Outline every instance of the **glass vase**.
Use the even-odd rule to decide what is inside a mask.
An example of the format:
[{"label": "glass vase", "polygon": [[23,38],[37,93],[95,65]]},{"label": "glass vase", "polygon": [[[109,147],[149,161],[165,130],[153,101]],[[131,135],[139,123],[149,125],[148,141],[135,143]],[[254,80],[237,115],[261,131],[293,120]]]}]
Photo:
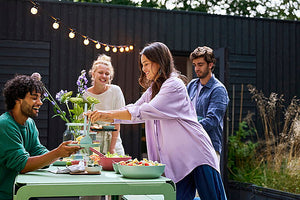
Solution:
[{"label": "glass vase", "polygon": [[84,125],[83,123],[66,123],[66,130],[64,131],[63,140],[63,141],[67,141],[70,140],[76,141],[76,138],[82,134],[82,130]]}]

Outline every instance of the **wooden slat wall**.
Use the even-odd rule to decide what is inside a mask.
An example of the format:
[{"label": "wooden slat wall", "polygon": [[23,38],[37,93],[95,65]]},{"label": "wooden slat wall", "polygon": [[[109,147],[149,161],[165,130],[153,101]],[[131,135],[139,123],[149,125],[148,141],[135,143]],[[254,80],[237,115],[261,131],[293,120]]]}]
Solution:
[{"label": "wooden slat wall", "polygon": [[[128,53],[107,53],[103,49],[97,50],[91,44],[87,47],[83,45],[82,38],[69,39],[67,30],[62,27],[58,30],[52,30],[52,21],[42,9],[36,17],[30,14],[31,3],[27,1],[15,0],[6,1],[0,0],[0,40],[10,40],[40,42],[46,42],[50,44],[49,90],[54,94],[61,89],[76,90],[75,82],[82,69],[88,70],[99,53],[111,54],[116,73],[113,83],[117,84],[122,88],[127,103],[132,103],[140,96],[141,90],[137,81],[139,74],[138,64],[139,52],[145,44],[154,41],[161,41],[168,45],[174,55],[186,56],[198,46],[206,45],[215,49],[222,48],[228,48],[228,90],[231,96],[231,89],[233,84],[237,85],[253,83],[268,96],[270,92],[283,93],[289,99],[293,96],[300,96],[300,88],[296,78],[300,76],[300,22],[225,16],[211,15],[195,12],[173,11],[87,3],[78,3],[43,1],[38,1],[40,6],[56,17],[61,19],[63,23],[92,38],[106,43],[117,44],[135,44],[135,51]],[[140,139],[139,126],[133,125],[123,125],[122,130],[123,142],[127,153],[139,157],[140,146]],[[61,141],[64,124],[60,119],[49,119],[48,148],[54,148]],[[253,106],[249,96],[244,96],[244,110]],[[239,97],[236,96],[235,102],[239,102]]]},{"label": "wooden slat wall", "polygon": [[[50,51],[50,47],[49,43],[43,42],[32,42],[20,41],[4,40],[0,40],[0,90],[2,95],[4,85],[6,81],[12,78],[17,74],[23,74],[30,75],[34,72],[38,72],[41,74],[44,84],[47,86],[49,82],[49,71]],[[40,139],[43,144],[47,145],[48,133],[48,123],[49,119],[48,110],[48,104],[41,107],[41,111],[38,118],[36,120],[40,135]],[[6,111],[3,94],[0,98],[0,114],[4,113]]]},{"label": "wooden slat wall", "polygon": [[[230,77],[228,81],[230,86],[227,86],[228,93],[230,98],[230,102],[228,110],[228,116],[227,116],[230,120],[229,124],[230,126],[229,131],[230,129],[230,134],[233,134],[231,130],[232,130],[231,126],[233,123],[234,130],[238,130],[238,125],[240,121],[240,115],[243,122],[243,118],[247,115],[248,111],[255,113],[256,111],[254,102],[251,100],[251,96],[247,88],[247,84],[256,85],[256,57],[247,55],[235,55],[231,54],[229,57],[229,64],[230,68],[229,71]],[[257,121],[257,117],[252,120]],[[232,112],[234,112],[234,116],[232,116]],[[232,110],[232,106],[235,108]]]}]

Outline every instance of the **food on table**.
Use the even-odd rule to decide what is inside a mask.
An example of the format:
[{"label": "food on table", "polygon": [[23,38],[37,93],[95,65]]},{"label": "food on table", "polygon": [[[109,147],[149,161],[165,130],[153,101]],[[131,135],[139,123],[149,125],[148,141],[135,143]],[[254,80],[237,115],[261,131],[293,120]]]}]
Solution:
[{"label": "food on table", "polygon": [[108,151],[106,155],[105,153],[105,157],[110,158],[114,158],[125,157],[129,157],[131,156],[125,155],[119,155],[116,153],[112,154],[109,152]]},{"label": "food on table", "polygon": [[98,130],[111,129],[115,129],[115,126],[111,124],[104,124],[100,125],[98,124],[94,124],[90,127],[92,131],[93,130],[96,131]]},{"label": "food on table", "polygon": [[94,163],[94,164],[98,164],[98,161],[100,161],[100,156],[94,154],[89,156],[90,158]]},{"label": "food on table", "polygon": [[[80,144],[82,139],[86,136],[84,135],[80,135],[82,136],[79,136],[76,138],[77,144]],[[97,144],[97,142],[96,142],[92,144]],[[81,145],[85,145],[87,144],[83,144]],[[99,145],[99,142],[98,143]]]},{"label": "food on table", "polygon": [[134,160],[122,161],[119,162],[120,165],[135,166],[161,166],[164,164],[158,163],[160,162],[148,160],[145,157],[143,160],[139,161],[139,160],[135,158]]},{"label": "food on table", "polygon": [[68,166],[72,165],[72,164],[71,160],[67,160],[69,161],[66,161],[66,165]]},{"label": "food on table", "polygon": [[102,129],[102,125],[97,124],[93,124],[91,127],[91,129]]},{"label": "food on table", "polygon": [[137,159],[133,159],[135,160],[125,161],[120,161],[118,164],[118,169],[121,175],[122,175],[127,178],[157,178],[161,176],[164,172],[165,166],[165,164],[162,164],[156,161],[152,161],[150,160],[144,159],[140,161]]},{"label": "food on table", "polygon": [[81,140],[84,136],[80,135],[82,136],[78,136],[76,139],[76,140],[78,143],[79,145]]},{"label": "food on table", "polygon": [[106,170],[113,171],[113,163],[116,163],[122,161],[126,161],[131,159],[131,157],[127,155],[125,156],[120,155],[116,154],[112,154],[108,153],[105,155],[106,156],[101,158],[99,155],[94,155],[94,154],[90,156],[90,159],[94,161],[94,163],[99,163],[103,168],[103,170]]},{"label": "food on table", "polygon": [[80,160],[70,160],[66,161],[66,166],[76,165],[79,164]]}]

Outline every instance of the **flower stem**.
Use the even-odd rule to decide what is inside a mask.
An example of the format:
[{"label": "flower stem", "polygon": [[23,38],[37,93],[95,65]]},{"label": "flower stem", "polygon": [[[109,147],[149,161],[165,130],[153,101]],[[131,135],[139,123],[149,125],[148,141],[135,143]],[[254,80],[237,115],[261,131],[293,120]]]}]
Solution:
[{"label": "flower stem", "polygon": [[[48,95],[48,97],[52,103],[53,101],[55,105],[55,107],[61,112],[59,113],[63,113],[63,112],[55,100],[52,96],[50,92],[49,92],[45,86],[44,87],[43,85],[44,89]],[[63,120],[67,122],[68,124],[69,122],[69,121],[63,114],[61,115],[63,119]]]}]

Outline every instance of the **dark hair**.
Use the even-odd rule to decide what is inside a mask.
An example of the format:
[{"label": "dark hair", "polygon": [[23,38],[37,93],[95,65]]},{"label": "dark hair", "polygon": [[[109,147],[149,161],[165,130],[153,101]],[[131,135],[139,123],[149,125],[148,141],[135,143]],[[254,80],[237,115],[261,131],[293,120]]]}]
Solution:
[{"label": "dark hair", "polygon": [[43,83],[34,77],[29,76],[25,75],[17,75],[12,79],[7,81],[5,85],[4,86],[3,93],[5,100],[6,108],[8,111],[14,108],[15,104],[16,104],[16,100],[20,99],[24,99],[27,93],[30,92],[31,95],[33,91],[34,91],[41,94],[42,97],[44,93],[44,90]]},{"label": "dark hair", "polygon": [[139,84],[145,89],[147,89],[153,82],[152,87],[152,99],[156,96],[165,80],[169,78],[172,72],[177,72],[174,66],[174,61],[171,53],[168,47],[164,44],[160,42],[156,42],[146,45],[140,53],[140,56],[144,55],[145,56],[152,62],[157,63],[160,67],[160,68],[154,80],[152,81],[147,80],[146,76],[142,69],[143,67],[141,61],[140,64],[140,68],[141,74],[139,78]]},{"label": "dark hair", "polygon": [[190,60],[193,61],[193,60],[198,58],[203,57],[205,61],[209,64],[209,63],[213,63],[212,72],[214,69],[216,61],[213,51],[210,47],[204,46],[202,47],[197,47],[190,55]]}]

